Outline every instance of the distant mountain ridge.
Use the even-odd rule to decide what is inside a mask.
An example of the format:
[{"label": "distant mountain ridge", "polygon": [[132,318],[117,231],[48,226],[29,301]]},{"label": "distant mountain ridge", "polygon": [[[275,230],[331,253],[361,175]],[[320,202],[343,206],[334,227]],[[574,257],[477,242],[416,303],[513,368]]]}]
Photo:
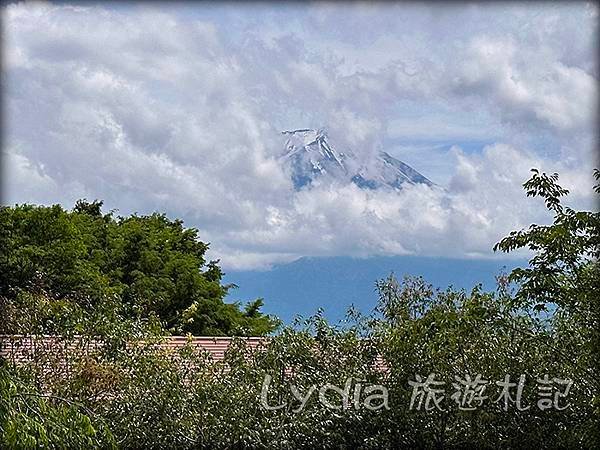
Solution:
[{"label": "distant mountain ridge", "polygon": [[331,145],[324,130],[303,129],[281,132],[286,138],[285,149],[280,159],[289,169],[294,186],[297,190],[318,180],[326,180],[353,183],[363,189],[374,189],[385,188],[400,189],[407,184],[425,184],[429,186],[435,185],[431,181],[407,164],[393,157],[385,152],[379,152],[365,162],[361,162],[352,151],[340,152]]}]

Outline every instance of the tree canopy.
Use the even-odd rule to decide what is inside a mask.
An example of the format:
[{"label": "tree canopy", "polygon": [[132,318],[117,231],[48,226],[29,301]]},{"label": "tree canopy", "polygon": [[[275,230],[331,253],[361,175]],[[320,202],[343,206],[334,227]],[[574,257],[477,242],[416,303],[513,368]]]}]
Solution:
[{"label": "tree canopy", "polygon": [[0,208],[0,293],[5,309],[9,307],[23,314],[26,306],[37,302],[25,302],[27,297],[35,296],[38,302],[44,302],[55,317],[49,316],[43,331],[56,332],[56,315],[73,316],[74,311],[105,311],[114,307],[126,317],[156,318],[171,332],[201,335],[265,335],[278,325],[275,319],[261,313],[262,299],[257,299],[242,308],[241,304],[224,302],[225,295],[235,286],[222,284],[223,273],[217,261],[205,261],[205,255],[209,245],[199,240],[197,229],[186,228],[181,220],[172,220],[160,213],[115,217],[112,212],[102,214],[102,201],[90,202],[81,199],[70,212],[58,205],[50,206],[20,205]]}]

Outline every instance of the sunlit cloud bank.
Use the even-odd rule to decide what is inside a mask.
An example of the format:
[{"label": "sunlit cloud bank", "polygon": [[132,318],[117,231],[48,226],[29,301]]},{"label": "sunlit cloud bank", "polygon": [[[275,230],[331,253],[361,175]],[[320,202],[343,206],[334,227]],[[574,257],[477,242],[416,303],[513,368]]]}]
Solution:
[{"label": "sunlit cloud bank", "polygon": [[[199,229],[202,239],[210,241],[212,254],[228,269],[260,268],[306,256],[417,254],[439,256],[488,257],[495,241],[512,229],[548,219],[539,201],[525,198],[521,187],[532,167],[559,173],[576,206],[592,207],[592,175],[598,72],[596,57],[597,8],[583,3],[560,5],[463,6],[339,5],[234,5],[124,6],[114,10],[109,3],[100,6],[10,5],[3,9],[6,120],[4,157],[4,202],[61,203],[69,208],[80,197],[104,199],[107,208],[118,208],[120,213],[164,211]],[[283,148],[282,129],[325,126],[342,151],[347,147],[363,157],[383,148],[439,184],[435,187],[411,186],[399,191],[367,191],[352,185],[317,185],[297,192],[277,159]]]}]

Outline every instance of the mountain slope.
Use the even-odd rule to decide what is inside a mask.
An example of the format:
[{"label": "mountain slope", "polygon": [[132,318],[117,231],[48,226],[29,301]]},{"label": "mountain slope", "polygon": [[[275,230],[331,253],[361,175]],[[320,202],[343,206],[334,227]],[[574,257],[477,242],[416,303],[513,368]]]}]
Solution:
[{"label": "mountain slope", "polygon": [[373,189],[386,188],[401,189],[404,184],[425,184],[432,187],[432,182],[408,165],[385,152],[380,152],[365,162],[361,162],[352,152],[339,153],[329,142],[326,134],[323,130],[303,129],[281,132],[286,137],[285,150],[280,159],[285,166],[289,169],[295,188],[299,189],[316,181],[326,181],[351,182],[364,189]]}]

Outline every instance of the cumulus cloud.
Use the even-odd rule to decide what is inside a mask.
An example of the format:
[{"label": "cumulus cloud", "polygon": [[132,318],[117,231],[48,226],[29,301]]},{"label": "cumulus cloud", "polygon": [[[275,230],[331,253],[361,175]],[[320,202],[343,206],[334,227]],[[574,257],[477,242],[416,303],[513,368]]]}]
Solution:
[{"label": "cumulus cloud", "polygon": [[452,82],[452,87],[460,95],[482,97],[487,95],[490,102],[498,108],[502,118],[510,122],[536,122],[560,131],[569,131],[575,129],[588,129],[593,124],[596,93],[596,81],[592,75],[578,67],[567,66],[559,60],[542,60],[532,52],[524,51],[511,39],[501,40],[484,37],[473,38],[468,46],[465,58]]},{"label": "cumulus cloud", "polygon": [[[255,224],[255,228],[228,232],[224,241],[229,245],[222,251],[227,253],[228,249],[245,247],[255,252],[262,248],[271,253],[281,250],[289,259],[304,254],[308,248],[312,255],[322,256],[343,254],[357,256],[419,254],[443,256],[490,257],[490,249],[499,238],[517,227],[526,227],[532,220],[543,224],[550,219],[538,200],[524,197],[521,183],[530,176],[530,167],[547,167],[547,161],[502,143],[486,147],[478,156],[469,156],[456,147],[452,152],[456,162],[456,171],[446,189],[438,187],[432,188],[422,185],[409,186],[401,191],[364,191],[353,185],[337,186],[329,184],[302,191],[283,209],[268,210],[265,222]],[[568,186],[577,193],[588,192],[592,180],[576,180],[580,173],[560,165],[555,167],[563,174]],[[246,267],[246,261],[240,261],[240,267]],[[592,207],[584,202],[581,206]]]},{"label": "cumulus cloud", "polygon": [[[597,140],[591,130],[597,102],[597,70],[594,45],[596,7],[512,6],[503,10],[465,7],[319,4],[313,7],[248,5],[224,6],[134,6],[126,7],[17,4],[3,7],[6,122],[4,202],[62,203],[69,208],[78,197],[100,198],[123,214],[161,210],[199,229],[202,239],[210,241],[212,256],[220,257],[226,268],[258,268],[304,256],[416,254],[476,257],[489,256],[492,244],[506,232],[534,221],[548,220],[538,202],[524,197],[520,186],[532,167],[559,172],[580,205],[591,205],[591,155]],[[427,168],[441,175],[437,187],[412,186],[400,191],[364,191],[353,185],[322,184],[297,192],[278,161],[284,142],[281,129],[325,127],[340,151],[348,148],[365,160],[374,152],[384,148],[432,178]],[[484,142],[475,150],[466,144]]]}]

